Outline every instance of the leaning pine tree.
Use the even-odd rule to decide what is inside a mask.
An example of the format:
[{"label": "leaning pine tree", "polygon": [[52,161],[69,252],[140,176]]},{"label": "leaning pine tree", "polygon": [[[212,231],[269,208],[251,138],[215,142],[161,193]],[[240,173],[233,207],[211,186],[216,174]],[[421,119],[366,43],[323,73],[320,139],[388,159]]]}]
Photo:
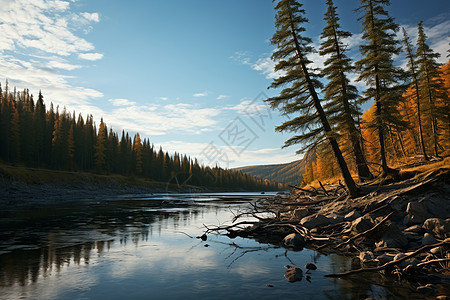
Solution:
[{"label": "leaning pine tree", "polygon": [[339,147],[335,136],[328,121],[316,91],[321,85],[314,73],[307,66],[311,63],[306,56],[314,50],[310,45],[311,39],[301,35],[305,30],[301,24],[308,21],[304,16],[304,11],[301,4],[294,0],[279,0],[275,8],[277,12],[275,24],[277,29],[271,40],[272,44],[277,45],[277,50],[272,54],[272,59],[277,62],[275,70],[283,74],[274,80],[269,88],[276,88],[285,87],[279,95],[266,100],[274,108],[278,108],[285,114],[296,114],[297,116],[277,127],[276,131],[283,131],[302,132],[286,141],[284,147],[299,144],[307,145],[297,152],[302,152],[317,145],[326,138],[330,144],[339,166],[347,188],[351,197],[356,197],[358,192]]},{"label": "leaning pine tree", "polygon": [[382,177],[390,173],[395,173],[395,171],[387,166],[386,152],[385,147],[385,134],[390,127],[401,127],[406,125],[401,121],[397,109],[404,87],[398,83],[402,80],[404,75],[401,69],[393,66],[393,56],[399,54],[400,48],[395,38],[398,27],[388,13],[383,7],[390,4],[390,0],[361,0],[361,8],[366,14],[361,18],[363,21],[363,38],[367,43],[360,46],[363,58],[355,63],[359,74],[358,81],[364,81],[368,87],[364,94],[363,100],[368,100],[373,99],[376,107],[375,119],[375,123],[371,124],[377,130],[380,148],[380,152],[382,171]]},{"label": "leaning pine tree", "polygon": [[330,122],[338,128],[343,138],[347,139],[350,143],[351,151],[354,156],[358,173],[359,179],[371,179],[373,176],[368,167],[363,153],[360,141],[360,133],[355,124],[354,117],[359,114],[355,101],[358,97],[356,87],[350,84],[346,74],[353,71],[350,60],[345,53],[345,47],[342,40],[351,36],[351,33],[341,30],[338,22],[339,18],[332,0],[327,0],[328,9],[324,19],[327,23],[323,30],[321,37],[322,41],[319,54],[328,57],[325,62],[325,67],[322,72],[329,81],[324,90],[324,98],[328,101],[324,107]]}]

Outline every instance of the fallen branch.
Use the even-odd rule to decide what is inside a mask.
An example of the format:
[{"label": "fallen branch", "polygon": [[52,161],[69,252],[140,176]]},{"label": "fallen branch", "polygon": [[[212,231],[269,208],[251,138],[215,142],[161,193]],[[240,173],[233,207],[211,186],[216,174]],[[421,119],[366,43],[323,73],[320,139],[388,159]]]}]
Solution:
[{"label": "fallen branch", "polygon": [[328,192],[326,190],[320,180],[319,183],[322,189],[327,196],[329,196]]},{"label": "fallen branch", "polygon": [[298,190],[311,194],[317,194],[313,191],[312,191],[298,187],[297,186],[289,185],[290,188]]},{"label": "fallen branch", "polygon": [[389,262],[379,267],[363,268],[358,269],[340,273],[334,273],[325,275],[325,277],[342,277],[355,274],[366,272],[379,271],[398,264],[399,263],[417,255],[429,249],[430,249],[444,245],[450,245],[450,238],[448,238],[443,241],[432,245],[423,246],[412,253],[403,257],[400,259]]},{"label": "fallen branch", "polygon": [[450,258],[444,258],[442,259],[435,259],[424,262],[417,264],[417,267],[421,267],[429,264],[435,263],[446,262],[450,261]]}]

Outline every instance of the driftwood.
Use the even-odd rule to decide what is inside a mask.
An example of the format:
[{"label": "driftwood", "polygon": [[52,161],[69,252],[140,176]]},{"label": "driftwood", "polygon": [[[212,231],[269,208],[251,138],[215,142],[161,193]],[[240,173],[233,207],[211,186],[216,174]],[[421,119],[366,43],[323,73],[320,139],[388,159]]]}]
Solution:
[{"label": "driftwood", "polygon": [[326,190],[320,180],[319,183],[322,189],[327,196],[329,196],[329,194]]},{"label": "driftwood", "polygon": [[415,256],[427,250],[437,247],[445,245],[450,245],[450,238],[448,238],[443,241],[432,245],[423,246],[412,253],[403,257],[400,259],[389,262],[377,267],[363,268],[352,270],[346,272],[329,274],[325,275],[325,277],[342,277],[355,274],[366,272],[380,271],[392,266],[399,264],[399,263]]}]

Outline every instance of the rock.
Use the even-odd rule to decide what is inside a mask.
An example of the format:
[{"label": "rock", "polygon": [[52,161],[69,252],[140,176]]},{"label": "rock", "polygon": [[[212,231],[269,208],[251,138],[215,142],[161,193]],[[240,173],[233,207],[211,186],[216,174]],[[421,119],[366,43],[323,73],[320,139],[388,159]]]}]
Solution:
[{"label": "rock", "polygon": [[394,260],[394,255],[390,255],[390,254],[385,253],[381,255],[376,258],[380,264],[381,265],[383,265],[389,262]]},{"label": "rock", "polygon": [[285,266],[287,269],[284,276],[289,282],[292,282],[301,281],[303,277],[303,273],[301,269],[293,266],[287,265]]},{"label": "rock", "polygon": [[449,297],[445,295],[440,295],[435,298],[438,300],[449,300],[450,298],[450,297]]},{"label": "rock", "polygon": [[310,212],[308,208],[299,208],[294,210],[294,217],[298,219],[301,219],[309,214]]},{"label": "rock", "polygon": [[306,263],[305,267],[308,271],[311,270],[317,270],[317,266],[315,264],[311,263]]},{"label": "rock", "polygon": [[377,244],[376,242],[376,247],[380,247],[380,248],[384,247],[389,248],[401,248],[405,247],[408,243],[408,240],[396,224],[390,221],[388,221],[382,226],[382,230],[381,232],[382,236],[379,242]]},{"label": "rock", "polygon": [[423,200],[426,205],[429,216],[431,216],[443,219],[448,218],[449,215],[450,217],[450,205],[448,205],[448,192],[450,192],[448,188],[446,192],[444,189],[443,193],[440,193],[428,194]]},{"label": "rock", "polygon": [[406,225],[419,224],[423,223],[426,219],[428,214],[427,209],[424,203],[416,201],[417,202],[409,202],[407,206],[406,212],[407,214],[403,222]]},{"label": "rock", "polygon": [[434,218],[430,218],[426,220],[425,221],[422,227],[425,231],[434,235],[435,237],[443,239],[450,236],[450,219],[442,220],[444,219]]},{"label": "rock", "polygon": [[283,240],[284,245],[288,248],[298,249],[302,249],[306,244],[304,239],[301,235],[296,233],[292,233],[292,234],[287,235]]},{"label": "rock", "polygon": [[313,215],[307,216],[301,219],[300,224],[308,228],[312,228],[324,226],[331,224],[330,220],[325,216],[322,214],[315,214]]},{"label": "rock", "polygon": [[[418,259],[414,258],[409,258],[399,263],[398,266],[402,268],[405,268],[409,266],[416,266],[416,265],[421,262]],[[397,260],[399,260],[405,257],[407,255],[403,253],[400,253],[394,256],[394,261]]]},{"label": "rock", "polygon": [[341,215],[335,214],[337,213],[333,213],[329,215],[327,215],[328,220],[329,219],[331,223],[331,224],[335,224],[340,223],[344,221],[344,217]]},{"label": "rock", "polygon": [[373,219],[369,216],[364,216],[358,218],[352,222],[351,231],[354,235],[358,234],[367,230],[373,227],[374,225]]},{"label": "rock", "polygon": [[437,243],[437,241],[431,234],[427,233],[425,233],[423,238],[422,241],[422,246],[428,245],[432,245]]},{"label": "rock", "polygon": [[436,256],[441,257],[443,256],[443,253],[445,253],[445,248],[441,246],[442,247],[436,247],[431,249],[430,252],[431,253]]},{"label": "rock", "polygon": [[414,225],[412,226],[411,226],[405,229],[404,232],[420,234],[422,235],[424,232],[424,230],[421,225]]},{"label": "rock", "polygon": [[418,235],[420,234],[406,232],[405,234],[404,232],[404,235],[407,239],[409,242],[421,242],[422,238],[422,235]]},{"label": "rock", "polygon": [[345,221],[352,221],[360,217],[362,215],[356,210],[354,210],[350,212],[345,215],[344,218]]}]

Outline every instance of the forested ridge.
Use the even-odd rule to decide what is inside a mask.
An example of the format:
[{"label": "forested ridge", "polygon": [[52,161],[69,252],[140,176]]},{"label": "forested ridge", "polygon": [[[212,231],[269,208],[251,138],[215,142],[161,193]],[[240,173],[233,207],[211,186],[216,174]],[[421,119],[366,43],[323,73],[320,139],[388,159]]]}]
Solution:
[{"label": "forested ridge", "polygon": [[10,90],[7,81],[3,91],[0,85],[0,159],[4,162],[11,164],[40,168],[48,168],[58,170],[93,172],[101,174],[118,174],[128,176],[135,176],[162,182],[169,182],[174,184],[246,190],[277,190],[283,188],[281,184],[262,178],[245,174],[240,171],[200,165],[197,159],[178,153],[171,154],[164,152],[162,148],[156,149],[148,138],[142,139],[138,133],[131,137],[125,130],[119,135],[106,125],[102,118],[98,128],[91,114],[85,118],[80,114],[70,113],[64,108],[60,111],[59,107],[54,108],[53,103],[47,110],[43,94],[39,92],[38,98],[35,102],[33,95],[26,89],[22,91]]}]

